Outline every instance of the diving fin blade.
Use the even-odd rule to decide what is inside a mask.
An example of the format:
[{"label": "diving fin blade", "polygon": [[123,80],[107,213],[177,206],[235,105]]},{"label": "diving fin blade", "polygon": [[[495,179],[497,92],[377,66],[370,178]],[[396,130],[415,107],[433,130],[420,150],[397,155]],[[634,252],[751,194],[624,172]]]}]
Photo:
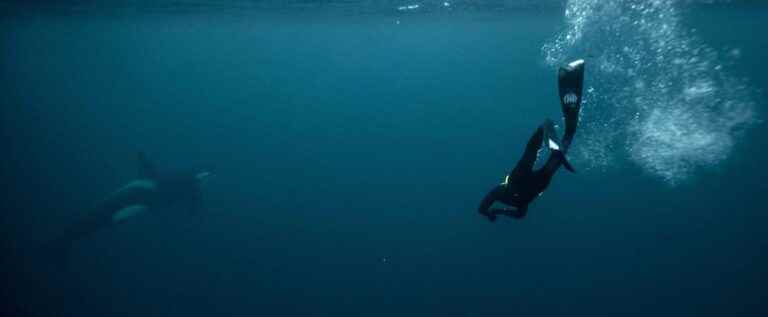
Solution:
[{"label": "diving fin blade", "polygon": [[564,113],[568,113],[574,111],[578,111],[582,100],[582,96],[584,75],[584,60],[580,59],[563,66],[559,70],[558,79],[559,93],[560,99]]},{"label": "diving fin blade", "polygon": [[567,170],[572,173],[576,173],[575,169],[573,167],[568,160],[566,156],[563,152],[559,150],[555,150],[554,152],[553,150],[553,154],[558,155],[559,158],[562,164],[566,169]]},{"label": "diving fin blade", "polygon": [[564,152],[564,149],[554,132],[554,128],[549,125],[545,124],[546,130],[544,131],[548,133],[547,141],[547,145],[553,155],[557,156],[560,161],[567,170],[573,173],[575,173],[574,169],[568,160]]}]

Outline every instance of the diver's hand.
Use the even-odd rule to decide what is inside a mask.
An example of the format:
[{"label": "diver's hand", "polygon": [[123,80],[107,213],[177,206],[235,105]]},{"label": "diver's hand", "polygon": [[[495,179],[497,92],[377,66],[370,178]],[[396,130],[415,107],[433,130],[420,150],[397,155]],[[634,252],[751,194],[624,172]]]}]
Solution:
[{"label": "diver's hand", "polygon": [[497,218],[496,215],[496,213],[494,213],[494,209],[490,209],[492,210],[488,210],[480,211],[480,213],[484,216],[491,222],[495,222]]},{"label": "diver's hand", "polygon": [[493,214],[500,214],[516,219],[520,219],[524,217],[526,213],[525,211],[521,209],[511,208],[495,208],[491,210],[492,215]]},{"label": "diver's hand", "polygon": [[511,211],[511,217],[512,217],[519,220],[524,219],[527,214],[527,206],[524,207],[515,209]]}]

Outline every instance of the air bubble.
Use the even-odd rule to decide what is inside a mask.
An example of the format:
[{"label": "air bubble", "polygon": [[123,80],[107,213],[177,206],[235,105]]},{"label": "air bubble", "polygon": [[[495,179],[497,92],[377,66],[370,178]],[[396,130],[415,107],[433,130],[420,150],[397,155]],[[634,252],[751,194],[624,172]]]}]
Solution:
[{"label": "air bubble", "polygon": [[[590,101],[590,110],[582,116],[583,123],[578,135],[578,148],[574,146],[575,158],[582,160],[581,165],[605,166],[618,159],[627,159],[672,185],[680,183],[689,177],[698,169],[712,166],[727,158],[735,141],[735,131],[756,121],[751,91],[742,79],[733,79],[722,65],[721,56],[695,36],[696,29],[686,29],[680,21],[677,5],[685,5],[673,0],[658,0],[650,2],[615,0],[569,0],[567,4],[566,15],[567,29],[542,46],[542,51],[548,64],[556,67],[572,59],[589,56],[587,81],[590,86],[583,98]],[[739,49],[731,49],[724,57],[737,58],[742,54]]]}]

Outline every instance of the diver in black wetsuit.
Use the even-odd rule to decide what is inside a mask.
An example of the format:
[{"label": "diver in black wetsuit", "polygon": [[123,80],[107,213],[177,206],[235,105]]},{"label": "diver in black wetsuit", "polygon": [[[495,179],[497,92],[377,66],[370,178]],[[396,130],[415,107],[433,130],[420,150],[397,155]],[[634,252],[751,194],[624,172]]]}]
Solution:
[{"label": "diver in black wetsuit", "polygon": [[[584,60],[577,60],[559,69],[558,79],[560,100],[565,123],[565,131],[562,142],[559,141],[552,121],[548,119],[541,124],[527,143],[524,154],[515,167],[506,177],[504,182],[492,189],[484,198],[479,207],[479,212],[493,222],[498,214],[502,214],[518,219],[525,217],[528,205],[546,189],[550,183],[552,177],[561,165],[570,171],[575,172],[565,156],[570,146],[577,126],[582,97],[584,66]],[[537,170],[533,170],[541,146],[545,139],[550,150],[550,155],[543,167]],[[515,208],[490,208],[497,201]]]}]

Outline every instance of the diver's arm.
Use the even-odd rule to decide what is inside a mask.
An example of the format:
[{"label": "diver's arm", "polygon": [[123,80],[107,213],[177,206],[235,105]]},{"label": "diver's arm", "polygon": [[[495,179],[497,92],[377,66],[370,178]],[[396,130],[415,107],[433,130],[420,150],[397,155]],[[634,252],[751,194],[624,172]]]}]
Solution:
[{"label": "diver's arm", "polygon": [[489,219],[491,221],[495,221],[496,215],[490,207],[491,207],[496,200],[501,190],[503,190],[501,186],[497,186],[488,192],[481,202],[479,207],[478,212]]},{"label": "diver's arm", "polygon": [[511,209],[507,209],[508,211],[507,215],[511,217],[516,219],[520,219],[524,218],[527,214],[528,207],[527,205],[523,205],[523,206],[517,208],[513,210]]},{"label": "diver's arm", "polygon": [[499,208],[493,208],[489,209],[488,213],[494,215],[505,215],[509,217],[517,219],[521,219],[525,217],[527,213],[527,206],[522,206],[524,207],[520,207],[514,208],[515,207]]}]

